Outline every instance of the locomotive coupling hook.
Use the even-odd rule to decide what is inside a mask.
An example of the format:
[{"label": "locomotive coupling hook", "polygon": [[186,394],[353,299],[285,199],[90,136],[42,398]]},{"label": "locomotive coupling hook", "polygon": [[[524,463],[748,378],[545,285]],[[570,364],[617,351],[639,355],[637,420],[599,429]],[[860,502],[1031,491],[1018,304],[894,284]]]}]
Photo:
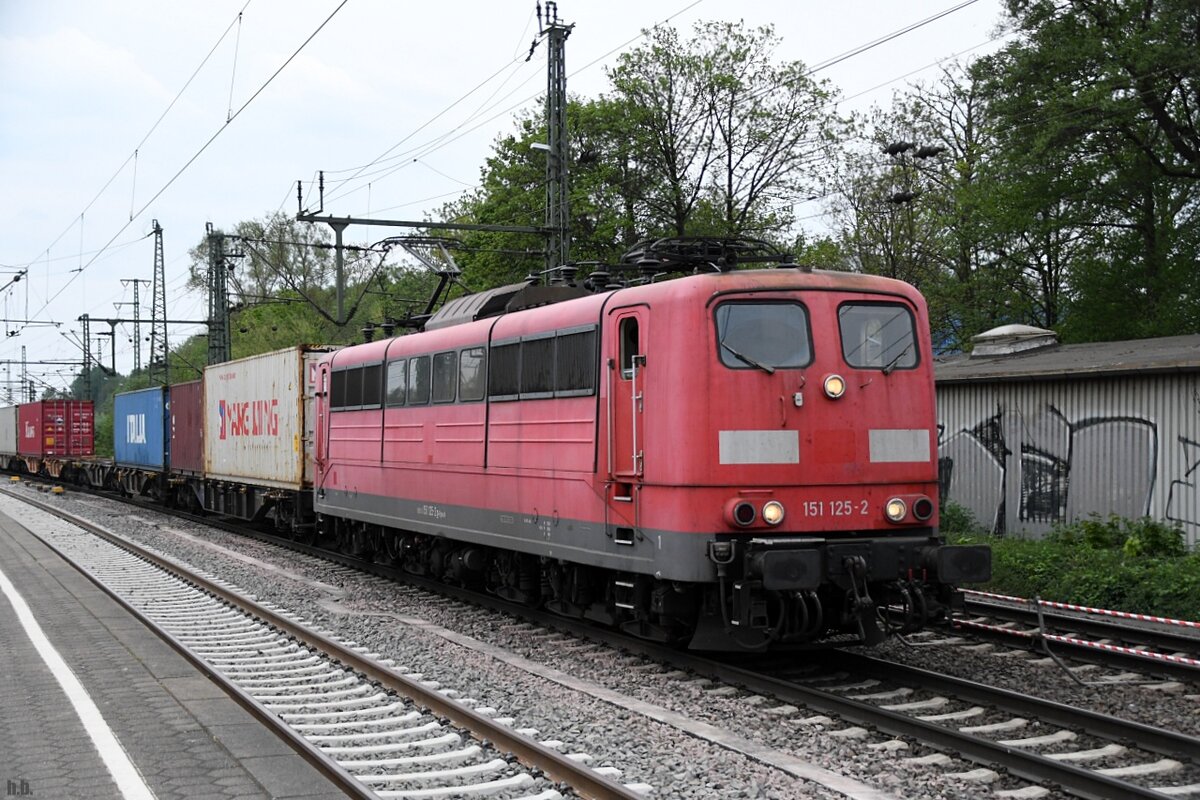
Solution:
[{"label": "locomotive coupling hook", "polygon": [[854,597],[854,605],[857,611],[864,611],[874,606],[874,602],[869,594],[866,580],[868,573],[866,561],[862,556],[847,556],[843,561],[843,567],[850,579],[852,593]]},{"label": "locomotive coupling hook", "polygon": [[843,567],[853,580],[858,580],[866,579],[867,571],[867,565],[865,560],[862,556],[854,555],[843,558]]}]

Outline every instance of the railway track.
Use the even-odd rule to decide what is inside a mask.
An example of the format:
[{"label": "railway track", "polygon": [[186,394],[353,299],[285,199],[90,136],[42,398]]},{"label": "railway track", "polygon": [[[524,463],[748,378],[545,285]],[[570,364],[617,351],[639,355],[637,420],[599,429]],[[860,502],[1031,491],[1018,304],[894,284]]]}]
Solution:
[{"label": "railway track", "polygon": [[485,796],[518,800],[557,800],[566,792],[590,798],[633,800],[651,787],[616,782],[609,771],[588,768],[580,754],[565,755],[535,739],[536,731],[512,728],[513,720],[495,716],[495,712],[364,650],[353,642],[340,641],[293,618],[286,611],[257,603],[218,579],[186,567],[92,523],[33,498],[9,494],[94,535],[82,539],[75,531],[57,535],[35,534],[223,688],[235,700],[353,798],[417,798]]},{"label": "railway track", "polygon": [[625,641],[620,644],[685,670],[689,679],[700,677],[771,697],[790,706],[777,707],[776,713],[810,714],[806,723],[830,726],[830,736],[856,738],[879,734],[923,743],[943,752],[907,761],[914,766],[950,765],[949,753],[977,763],[979,769],[957,774],[965,781],[996,782],[998,767],[1029,783],[1024,788],[996,793],[1003,797],[1035,798],[1050,794],[1050,786],[1075,796],[1090,798],[1153,798],[1200,795],[1200,739],[990,686],[852,653],[836,653],[799,665],[795,659],[777,659],[748,665]]},{"label": "railway track", "polygon": [[518,616],[534,624],[638,654],[674,669],[681,680],[719,681],[737,691],[773,697],[814,724],[829,725],[831,736],[887,736],[924,744],[942,752],[912,760],[914,767],[952,763],[947,752],[977,763],[978,767],[958,775],[965,781],[995,781],[998,768],[1025,782],[1022,788],[996,793],[1001,796],[1036,798],[1054,789],[1077,796],[1102,798],[1200,796],[1200,739],[1113,717],[906,666],[848,653],[837,653],[798,669],[795,658],[747,664],[745,660],[719,661],[587,626],[579,626],[561,617],[400,574],[396,569],[259,533],[256,537],[385,577],[399,578],[467,603],[480,604]]},{"label": "railway track", "polygon": [[956,616],[947,630],[948,634],[965,633],[973,638],[1034,649],[1056,657],[1061,654],[1082,661],[1194,681],[1200,679],[1200,623],[984,592],[967,591],[965,612]]},{"label": "railway track", "polygon": [[[303,545],[298,549],[381,575],[399,578],[471,603],[479,603],[514,614],[542,627],[561,630],[581,639],[597,641],[674,667],[680,679],[719,681],[738,690],[766,696],[850,723],[850,736],[864,729],[920,742],[943,751],[942,755],[917,758],[913,766],[947,764],[949,752],[980,765],[962,776],[966,781],[992,781],[996,766],[1028,783],[1025,787],[1000,796],[1035,798],[1051,792],[1045,786],[1086,798],[1161,798],[1165,796],[1200,796],[1200,739],[982,684],[854,654],[837,652],[823,659],[826,668],[818,674],[805,669],[790,675],[797,659],[751,664],[708,658],[631,637],[437,583],[416,580],[389,567]],[[1194,782],[1167,782],[1181,775],[1192,775]],[[1021,736],[1023,729],[1038,730],[1037,735]]]},{"label": "railway track", "polygon": [[[1051,784],[1083,797],[1160,797],[1164,794],[1200,795],[1200,783],[1168,783],[1181,776],[1200,781],[1200,739],[1020,693],[855,653],[834,653],[820,670],[808,671],[786,666],[760,665],[755,669],[783,682],[776,695],[791,691],[798,701],[816,690],[819,699],[806,701],[812,707],[818,702],[848,718],[856,717],[882,731],[944,744],[949,751],[961,753],[984,765],[972,778],[987,781],[992,767],[1000,767],[1039,786]],[[870,704],[870,709],[852,705],[846,712],[844,702]],[[1037,797],[1032,789],[1009,796]],[[943,734],[929,730],[928,723],[943,728]],[[922,763],[938,763],[934,757]]]}]

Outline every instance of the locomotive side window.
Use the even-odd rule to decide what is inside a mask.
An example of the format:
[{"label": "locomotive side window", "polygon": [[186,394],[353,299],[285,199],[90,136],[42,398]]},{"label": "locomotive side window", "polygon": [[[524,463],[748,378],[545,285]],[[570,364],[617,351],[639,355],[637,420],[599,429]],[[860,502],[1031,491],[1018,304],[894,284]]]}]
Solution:
[{"label": "locomotive side window", "polygon": [[491,345],[489,357],[491,366],[488,372],[488,394],[490,399],[514,399],[519,395],[520,385],[520,341]]},{"label": "locomotive side window", "polygon": [[582,331],[563,333],[558,336],[557,343],[556,378],[556,396],[588,395],[594,391],[597,364],[595,327]]},{"label": "locomotive side window", "polygon": [[362,407],[367,408],[377,408],[381,406],[383,364],[373,364],[362,367]]},{"label": "locomotive side window", "polygon": [[634,357],[641,354],[638,321],[636,317],[626,317],[620,321],[619,332],[621,368],[621,376],[625,379],[632,379],[634,372]]},{"label": "locomotive side window", "polygon": [[[597,331],[595,325],[524,337],[520,340],[491,345],[488,357],[490,361],[486,369],[489,400],[529,400],[590,395],[595,393],[597,362],[596,349]],[[467,354],[472,351],[463,350],[465,376]]]},{"label": "locomotive side window", "polygon": [[362,378],[363,372],[362,368],[351,368],[342,373],[345,380],[345,402],[344,404],[346,408],[360,408],[363,404],[363,389]]},{"label": "locomotive side window", "polygon": [[482,400],[485,392],[484,348],[478,347],[461,351],[459,362],[459,399],[464,402]]},{"label": "locomotive side window", "polygon": [[332,372],[331,378],[330,401],[330,408],[335,410],[343,408],[347,405],[345,400],[346,392],[346,370]]},{"label": "locomotive side window", "polygon": [[405,402],[407,379],[407,363],[405,359],[389,362],[387,366],[386,401],[387,406],[392,407],[404,406]]},{"label": "locomotive side window", "polygon": [[407,401],[408,405],[424,405],[429,402],[431,381],[430,356],[421,356],[409,359],[408,384]]},{"label": "locomotive side window", "polygon": [[549,396],[554,392],[555,364],[555,337],[551,334],[534,339],[524,339],[521,343],[520,393],[522,398],[532,398]]},{"label": "locomotive side window", "polygon": [[914,321],[910,311],[905,305],[889,303],[848,303],[839,307],[838,315],[843,354],[847,364],[854,368],[881,369],[886,373],[896,369],[911,369],[917,366],[917,356]]},{"label": "locomotive side window", "polygon": [[813,360],[807,310],[800,304],[792,302],[728,302],[717,306],[715,313],[718,353],[722,364],[733,369],[759,369],[771,373],[778,368],[800,368],[808,365]]},{"label": "locomotive side window", "polygon": [[457,351],[436,354],[433,358],[433,403],[454,403],[457,380]]}]

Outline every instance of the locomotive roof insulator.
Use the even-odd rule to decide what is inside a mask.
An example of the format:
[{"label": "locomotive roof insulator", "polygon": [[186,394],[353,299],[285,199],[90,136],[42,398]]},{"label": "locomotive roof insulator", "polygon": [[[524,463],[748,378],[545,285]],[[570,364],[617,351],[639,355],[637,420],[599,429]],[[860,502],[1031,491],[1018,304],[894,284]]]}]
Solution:
[{"label": "locomotive roof insulator", "polygon": [[663,262],[657,258],[649,255],[642,255],[635,263],[639,270],[647,277],[651,277],[657,273]]},{"label": "locomotive roof insulator", "polygon": [[599,292],[605,291],[610,282],[611,274],[607,271],[598,269],[590,273],[584,284],[586,288]]}]

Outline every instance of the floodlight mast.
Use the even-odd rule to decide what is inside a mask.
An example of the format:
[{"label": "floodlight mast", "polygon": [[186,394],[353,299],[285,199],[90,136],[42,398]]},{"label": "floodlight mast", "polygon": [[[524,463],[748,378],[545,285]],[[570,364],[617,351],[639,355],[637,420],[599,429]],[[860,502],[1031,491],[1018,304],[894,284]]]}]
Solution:
[{"label": "floodlight mast", "polygon": [[565,43],[575,24],[562,24],[557,17],[557,3],[552,1],[545,3],[544,26],[541,5],[538,6],[539,35],[531,45],[528,61],[544,37],[548,47],[547,98],[547,116],[548,144],[534,143],[533,148],[547,151],[546,182],[546,224],[542,227],[446,223],[441,222],[370,219],[324,215],[324,172],[320,171],[318,181],[319,203],[316,212],[305,210],[302,181],[297,181],[298,212],[295,220],[302,222],[320,222],[329,225],[335,232],[336,301],[336,324],[340,327],[348,323],[345,314],[345,277],[343,231],[350,225],[407,227],[428,230],[465,230],[536,234],[546,237],[545,258],[548,273],[568,263],[570,242],[567,108]]}]

